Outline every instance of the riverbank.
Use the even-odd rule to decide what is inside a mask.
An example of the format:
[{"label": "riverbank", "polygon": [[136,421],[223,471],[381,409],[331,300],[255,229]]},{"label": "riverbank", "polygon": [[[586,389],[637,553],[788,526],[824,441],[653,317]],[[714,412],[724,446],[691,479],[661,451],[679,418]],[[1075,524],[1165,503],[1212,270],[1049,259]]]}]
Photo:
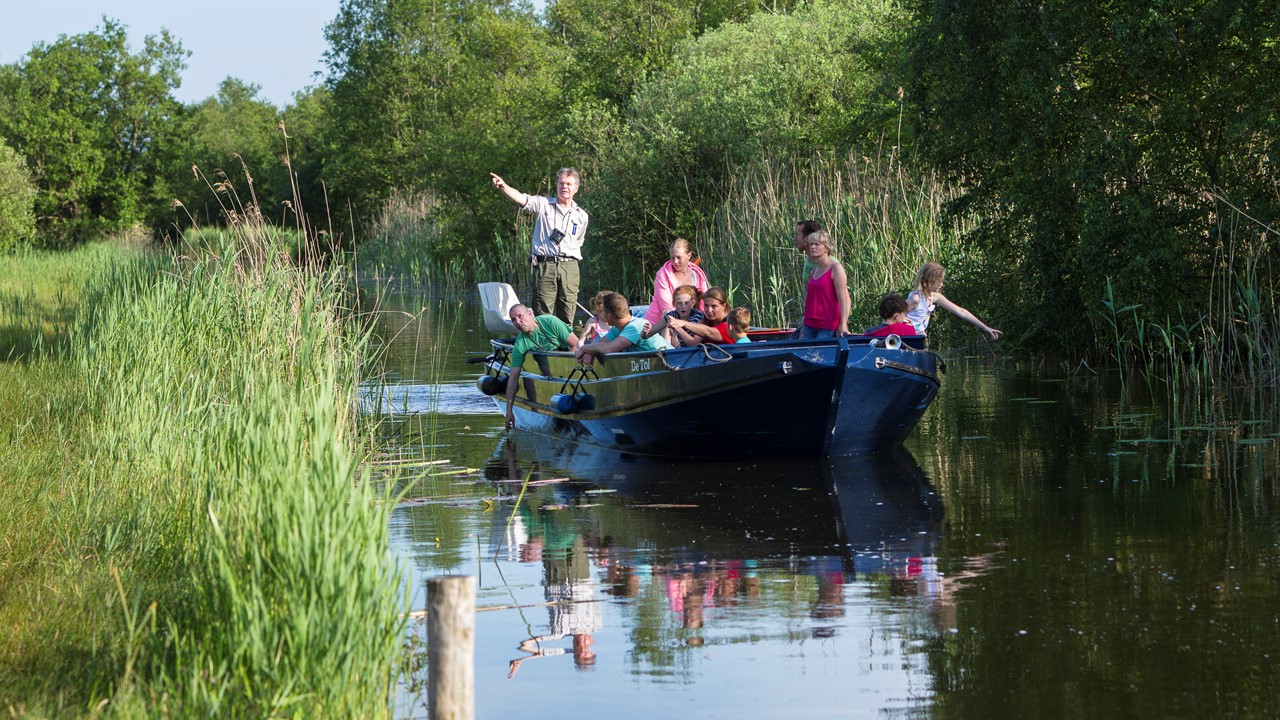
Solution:
[{"label": "riverbank", "polygon": [[359,470],[358,460],[368,448],[355,421],[355,394],[365,344],[344,316],[342,287],[333,273],[295,266],[263,244],[241,237],[179,259],[120,244],[97,243],[68,253],[0,257],[0,362],[0,568],[0,626],[8,640],[0,649],[0,707],[18,716],[118,714],[372,716],[387,714],[403,635],[399,572],[387,557],[386,503]]}]

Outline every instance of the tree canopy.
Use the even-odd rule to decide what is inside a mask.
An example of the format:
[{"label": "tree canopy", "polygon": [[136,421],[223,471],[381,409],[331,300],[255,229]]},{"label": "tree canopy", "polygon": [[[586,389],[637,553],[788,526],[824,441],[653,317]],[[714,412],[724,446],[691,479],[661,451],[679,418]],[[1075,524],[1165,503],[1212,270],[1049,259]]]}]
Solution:
[{"label": "tree canopy", "polygon": [[124,27],[107,19],[99,30],[73,36],[62,36],[52,44],[37,43],[24,58],[0,71],[0,135],[26,159],[37,187],[35,206],[38,232],[51,245],[67,245],[145,222],[150,209],[165,203],[168,179],[160,169],[160,149],[166,143],[178,105],[170,93],[178,84],[186,52],[167,32],[147,37],[141,50],[131,52]]},{"label": "tree canopy", "polygon": [[998,268],[1010,285],[1023,288],[1012,320],[1069,344],[1112,281],[1119,295],[1146,306],[1154,315],[1174,315],[1182,303],[1193,306],[1206,295],[1217,252],[1231,241],[1220,224],[1233,204],[1260,218],[1273,218],[1278,208],[1280,130],[1275,99],[1280,96],[1280,56],[1275,51],[1277,13],[1273,4],[1215,0],[1178,4],[1080,2],[1067,4],[979,6],[960,2],[917,3],[911,85],[928,159],[965,188],[957,210],[982,221],[978,234],[990,268]]}]

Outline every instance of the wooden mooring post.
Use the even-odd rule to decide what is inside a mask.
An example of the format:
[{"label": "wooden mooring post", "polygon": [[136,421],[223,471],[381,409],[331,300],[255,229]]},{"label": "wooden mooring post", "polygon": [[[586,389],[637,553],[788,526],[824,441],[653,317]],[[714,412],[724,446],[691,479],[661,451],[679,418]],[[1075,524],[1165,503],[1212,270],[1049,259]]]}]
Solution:
[{"label": "wooden mooring post", "polygon": [[476,581],[472,576],[440,576],[427,580],[428,684],[430,720],[474,720],[474,654]]}]

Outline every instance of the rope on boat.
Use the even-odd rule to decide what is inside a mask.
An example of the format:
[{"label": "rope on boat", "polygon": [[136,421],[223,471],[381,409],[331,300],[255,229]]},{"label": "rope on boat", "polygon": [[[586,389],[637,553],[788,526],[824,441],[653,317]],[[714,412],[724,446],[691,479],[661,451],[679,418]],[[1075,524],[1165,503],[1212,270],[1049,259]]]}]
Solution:
[{"label": "rope on boat", "polygon": [[[734,356],[718,344],[714,343],[700,343],[699,345],[706,360],[715,363],[723,363],[732,360]],[[682,365],[673,365],[666,357],[666,350],[658,350],[657,355],[667,369],[675,371],[683,369],[688,366],[688,361]],[[712,357],[711,346],[724,355],[722,357]],[[689,355],[693,358],[693,353]]]}]

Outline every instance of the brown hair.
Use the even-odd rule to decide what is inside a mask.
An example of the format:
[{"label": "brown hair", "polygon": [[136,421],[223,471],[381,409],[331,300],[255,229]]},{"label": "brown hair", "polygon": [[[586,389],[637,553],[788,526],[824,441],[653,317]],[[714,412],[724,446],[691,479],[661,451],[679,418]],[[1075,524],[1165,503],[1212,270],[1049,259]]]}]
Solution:
[{"label": "brown hair", "polygon": [[802,220],[797,223],[798,230],[799,228],[802,232],[802,236],[807,238],[810,235],[823,229],[820,223],[815,220]]},{"label": "brown hair", "polygon": [[728,314],[727,319],[727,323],[730,328],[739,332],[745,332],[749,329],[752,317],[750,309],[744,306],[740,306],[732,309]]},{"label": "brown hair", "polygon": [[604,298],[615,291],[609,290],[601,290],[594,295],[590,300],[588,305],[593,314],[599,315],[603,305]]},{"label": "brown hair", "polygon": [[605,318],[609,320],[615,320],[630,315],[630,306],[626,297],[620,293],[614,292],[605,296],[602,301]]},{"label": "brown hair", "polygon": [[714,300],[723,305],[729,306],[728,297],[726,292],[723,288],[717,287],[712,287],[703,293],[700,299],[704,301],[709,299]]},{"label": "brown hair", "polygon": [[899,313],[906,312],[908,306],[906,300],[896,293],[891,293],[884,296],[879,303],[878,310],[881,318],[886,320]]}]

